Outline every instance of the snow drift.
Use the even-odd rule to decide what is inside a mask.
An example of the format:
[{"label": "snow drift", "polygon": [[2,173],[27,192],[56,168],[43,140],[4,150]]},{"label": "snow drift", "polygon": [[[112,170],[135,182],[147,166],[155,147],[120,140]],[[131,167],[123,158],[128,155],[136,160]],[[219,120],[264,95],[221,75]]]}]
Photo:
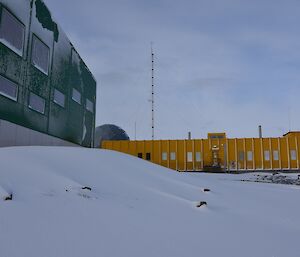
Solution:
[{"label": "snow drift", "polygon": [[[175,172],[136,158],[116,152],[93,149],[54,147],[15,147],[0,149],[0,257],[7,257],[111,257],[190,257],[194,256],[263,257],[299,257],[300,211],[299,202],[300,190],[299,186],[252,183],[239,181],[249,175],[192,174]],[[197,208],[202,200],[208,204]],[[12,200],[3,200],[12,194]],[[205,192],[204,188],[211,189]]]}]

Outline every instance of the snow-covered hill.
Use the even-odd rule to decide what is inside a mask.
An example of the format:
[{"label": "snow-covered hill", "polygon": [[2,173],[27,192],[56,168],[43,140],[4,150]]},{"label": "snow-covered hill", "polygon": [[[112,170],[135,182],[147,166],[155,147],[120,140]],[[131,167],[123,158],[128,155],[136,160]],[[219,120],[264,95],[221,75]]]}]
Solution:
[{"label": "snow-covered hill", "polygon": [[[186,257],[198,256],[209,257],[299,257],[300,217],[300,187],[293,186],[245,182],[239,181],[250,175],[191,174],[178,173],[130,156],[119,153],[94,149],[45,147],[0,148],[0,257]],[[196,208],[198,201],[207,201],[207,206]],[[12,201],[2,200],[12,194]],[[209,188],[211,192],[203,192],[203,188]]]}]

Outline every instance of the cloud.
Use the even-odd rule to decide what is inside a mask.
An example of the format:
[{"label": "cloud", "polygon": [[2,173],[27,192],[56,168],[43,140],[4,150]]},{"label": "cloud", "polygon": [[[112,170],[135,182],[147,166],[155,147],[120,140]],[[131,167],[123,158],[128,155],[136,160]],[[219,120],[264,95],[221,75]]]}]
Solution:
[{"label": "cloud", "polygon": [[295,0],[275,1],[212,0],[208,1],[190,0],[186,1],[168,0],[123,0],[103,1],[89,0],[88,3],[77,0],[65,0],[63,4],[60,0],[46,0],[48,5],[97,79],[98,83],[97,124],[112,123],[119,125],[133,137],[135,122],[138,129],[138,139],[149,139],[151,135],[151,106],[149,100],[151,96],[151,65],[150,42],[154,40],[155,60],[155,117],[157,138],[182,138],[191,130],[196,137],[204,137],[208,131],[227,131],[230,136],[257,136],[257,125],[263,124],[265,135],[278,135],[289,128],[286,112],[290,110],[292,118],[292,130],[300,129],[300,122],[297,118],[297,111],[300,107],[296,96],[300,95],[300,50],[300,35],[298,31],[300,2]]}]

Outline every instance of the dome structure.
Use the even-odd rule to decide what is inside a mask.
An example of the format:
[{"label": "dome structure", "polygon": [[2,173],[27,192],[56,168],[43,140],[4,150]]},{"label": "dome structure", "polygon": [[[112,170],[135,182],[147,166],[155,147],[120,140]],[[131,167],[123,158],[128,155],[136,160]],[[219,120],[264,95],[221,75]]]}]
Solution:
[{"label": "dome structure", "polygon": [[95,134],[94,147],[97,148],[101,147],[101,142],[104,140],[130,140],[130,139],[126,132],[121,128],[120,127],[113,124],[103,124],[105,125],[98,126],[95,130]]}]

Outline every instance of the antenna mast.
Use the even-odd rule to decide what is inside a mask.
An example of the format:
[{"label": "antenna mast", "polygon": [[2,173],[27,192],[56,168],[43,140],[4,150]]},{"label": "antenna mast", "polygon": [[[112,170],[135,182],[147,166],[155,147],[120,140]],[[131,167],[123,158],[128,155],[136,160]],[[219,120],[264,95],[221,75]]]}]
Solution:
[{"label": "antenna mast", "polygon": [[154,123],[155,125],[154,120],[154,57],[153,46],[153,42],[151,42],[151,55],[152,67],[152,71],[151,76],[152,74],[151,96],[151,103],[152,119],[152,123],[151,121],[152,127],[152,140],[154,140]]}]

